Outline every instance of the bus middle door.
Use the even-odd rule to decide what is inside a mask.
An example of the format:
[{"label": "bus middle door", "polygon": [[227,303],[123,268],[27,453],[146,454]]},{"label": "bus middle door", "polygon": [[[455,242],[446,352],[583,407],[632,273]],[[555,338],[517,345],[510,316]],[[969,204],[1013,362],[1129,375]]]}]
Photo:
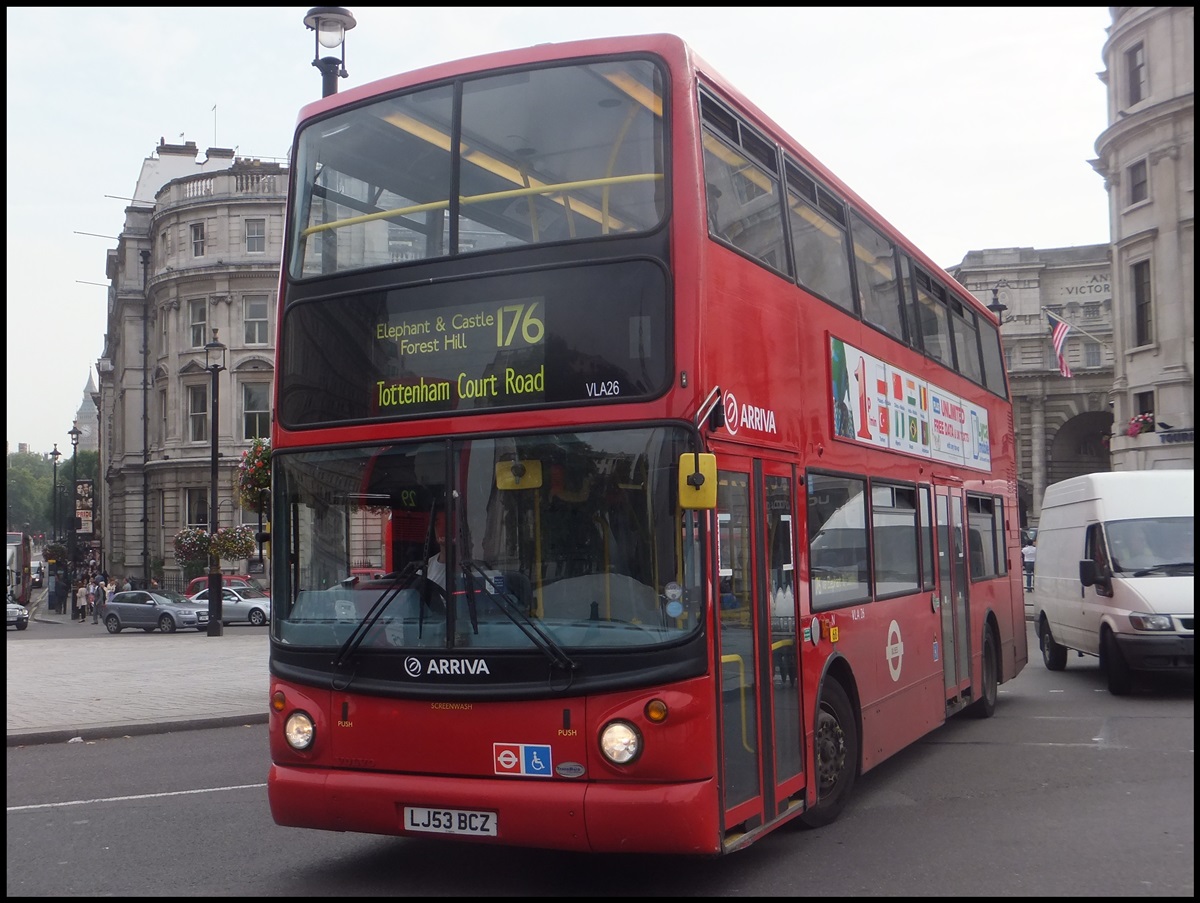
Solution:
[{"label": "bus middle door", "polygon": [[719,455],[717,506],[718,629],[720,676],[722,789],[727,846],[736,845],[737,838],[786,813],[804,788],[800,674],[796,636],[796,604],[799,588],[795,583],[795,495],[792,468],[786,464]]},{"label": "bus middle door", "polygon": [[961,708],[967,699],[966,693],[970,688],[970,603],[965,554],[966,544],[963,510],[963,493],[959,487],[935,485],[937,576],[936,591],[940,609],[943,665],[947,715]]}]

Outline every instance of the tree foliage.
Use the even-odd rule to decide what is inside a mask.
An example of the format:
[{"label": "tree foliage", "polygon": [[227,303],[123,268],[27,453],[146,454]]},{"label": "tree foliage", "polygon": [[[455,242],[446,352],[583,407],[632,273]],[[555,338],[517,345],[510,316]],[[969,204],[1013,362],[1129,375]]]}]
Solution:
[{"label": "tree foliage", "polygon": [[98,452],[79,450],[77,461],[73,462],[69,443],[59,459],[57,477],[59,526],[57,530],[53,530],[54,496],[54,461],[47,453],[10,452],[7,457],[7,475],[8,523],[14,530],[27,530],[33,534],[43,534],[49,539],[56,534],[65,537],[73,502],[71,478],[97,480]]}]

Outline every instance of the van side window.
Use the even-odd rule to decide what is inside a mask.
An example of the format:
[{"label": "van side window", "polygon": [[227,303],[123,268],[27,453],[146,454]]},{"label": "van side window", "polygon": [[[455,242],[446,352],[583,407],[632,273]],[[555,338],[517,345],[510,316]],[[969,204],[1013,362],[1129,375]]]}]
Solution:
[{"label": "van side window", "polygon": [[1108,559],[1103,536],[1099,524],[1092,524],[1086,529],[1084,557],[1093,560],[1099,565],[1107,565]]},{"label": "van side window", "polygon": [[[1086,528],[1084,557],[1093,560],[1096,564],[1098,574],[1109,577],[1113,574],[1104,534],[1100,524],[1092,524]],[[1106,589],[1105,584],[1097,583],[1095,587],[1096,591],[1099,595],[1112,595],[1111,589]]]}]

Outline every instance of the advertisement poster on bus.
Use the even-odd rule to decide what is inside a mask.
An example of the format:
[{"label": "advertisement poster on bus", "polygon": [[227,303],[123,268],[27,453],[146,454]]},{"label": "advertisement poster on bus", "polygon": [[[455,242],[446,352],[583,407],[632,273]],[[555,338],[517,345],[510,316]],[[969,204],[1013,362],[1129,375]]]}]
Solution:
[{"label": "advertisement poster on bus", "polygon": [[991,462],[987,411],[909,373],[861,351],[837,338],[831,337],[830,353],[834,432],[840,437],[873,446],[982,470],[990,470]]}]

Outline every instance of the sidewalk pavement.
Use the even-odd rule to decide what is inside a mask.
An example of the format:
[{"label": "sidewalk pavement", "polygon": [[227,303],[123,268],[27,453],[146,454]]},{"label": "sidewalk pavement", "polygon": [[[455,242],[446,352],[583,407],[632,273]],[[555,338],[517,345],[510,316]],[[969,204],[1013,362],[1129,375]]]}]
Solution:
[{"label": "sidewalk pavement", "polygon": [[190,631],[167,635],[128,630],[118,634],[66,639],[67,631],[81,629],[70,617],[47,610],[45,589],[34,590],[27,636],[6,642],[7,674],[7,738],[9,747],[176,731],[268,721],[269,640],[265,630],[226,627],[222,636],[210,637]]}]

